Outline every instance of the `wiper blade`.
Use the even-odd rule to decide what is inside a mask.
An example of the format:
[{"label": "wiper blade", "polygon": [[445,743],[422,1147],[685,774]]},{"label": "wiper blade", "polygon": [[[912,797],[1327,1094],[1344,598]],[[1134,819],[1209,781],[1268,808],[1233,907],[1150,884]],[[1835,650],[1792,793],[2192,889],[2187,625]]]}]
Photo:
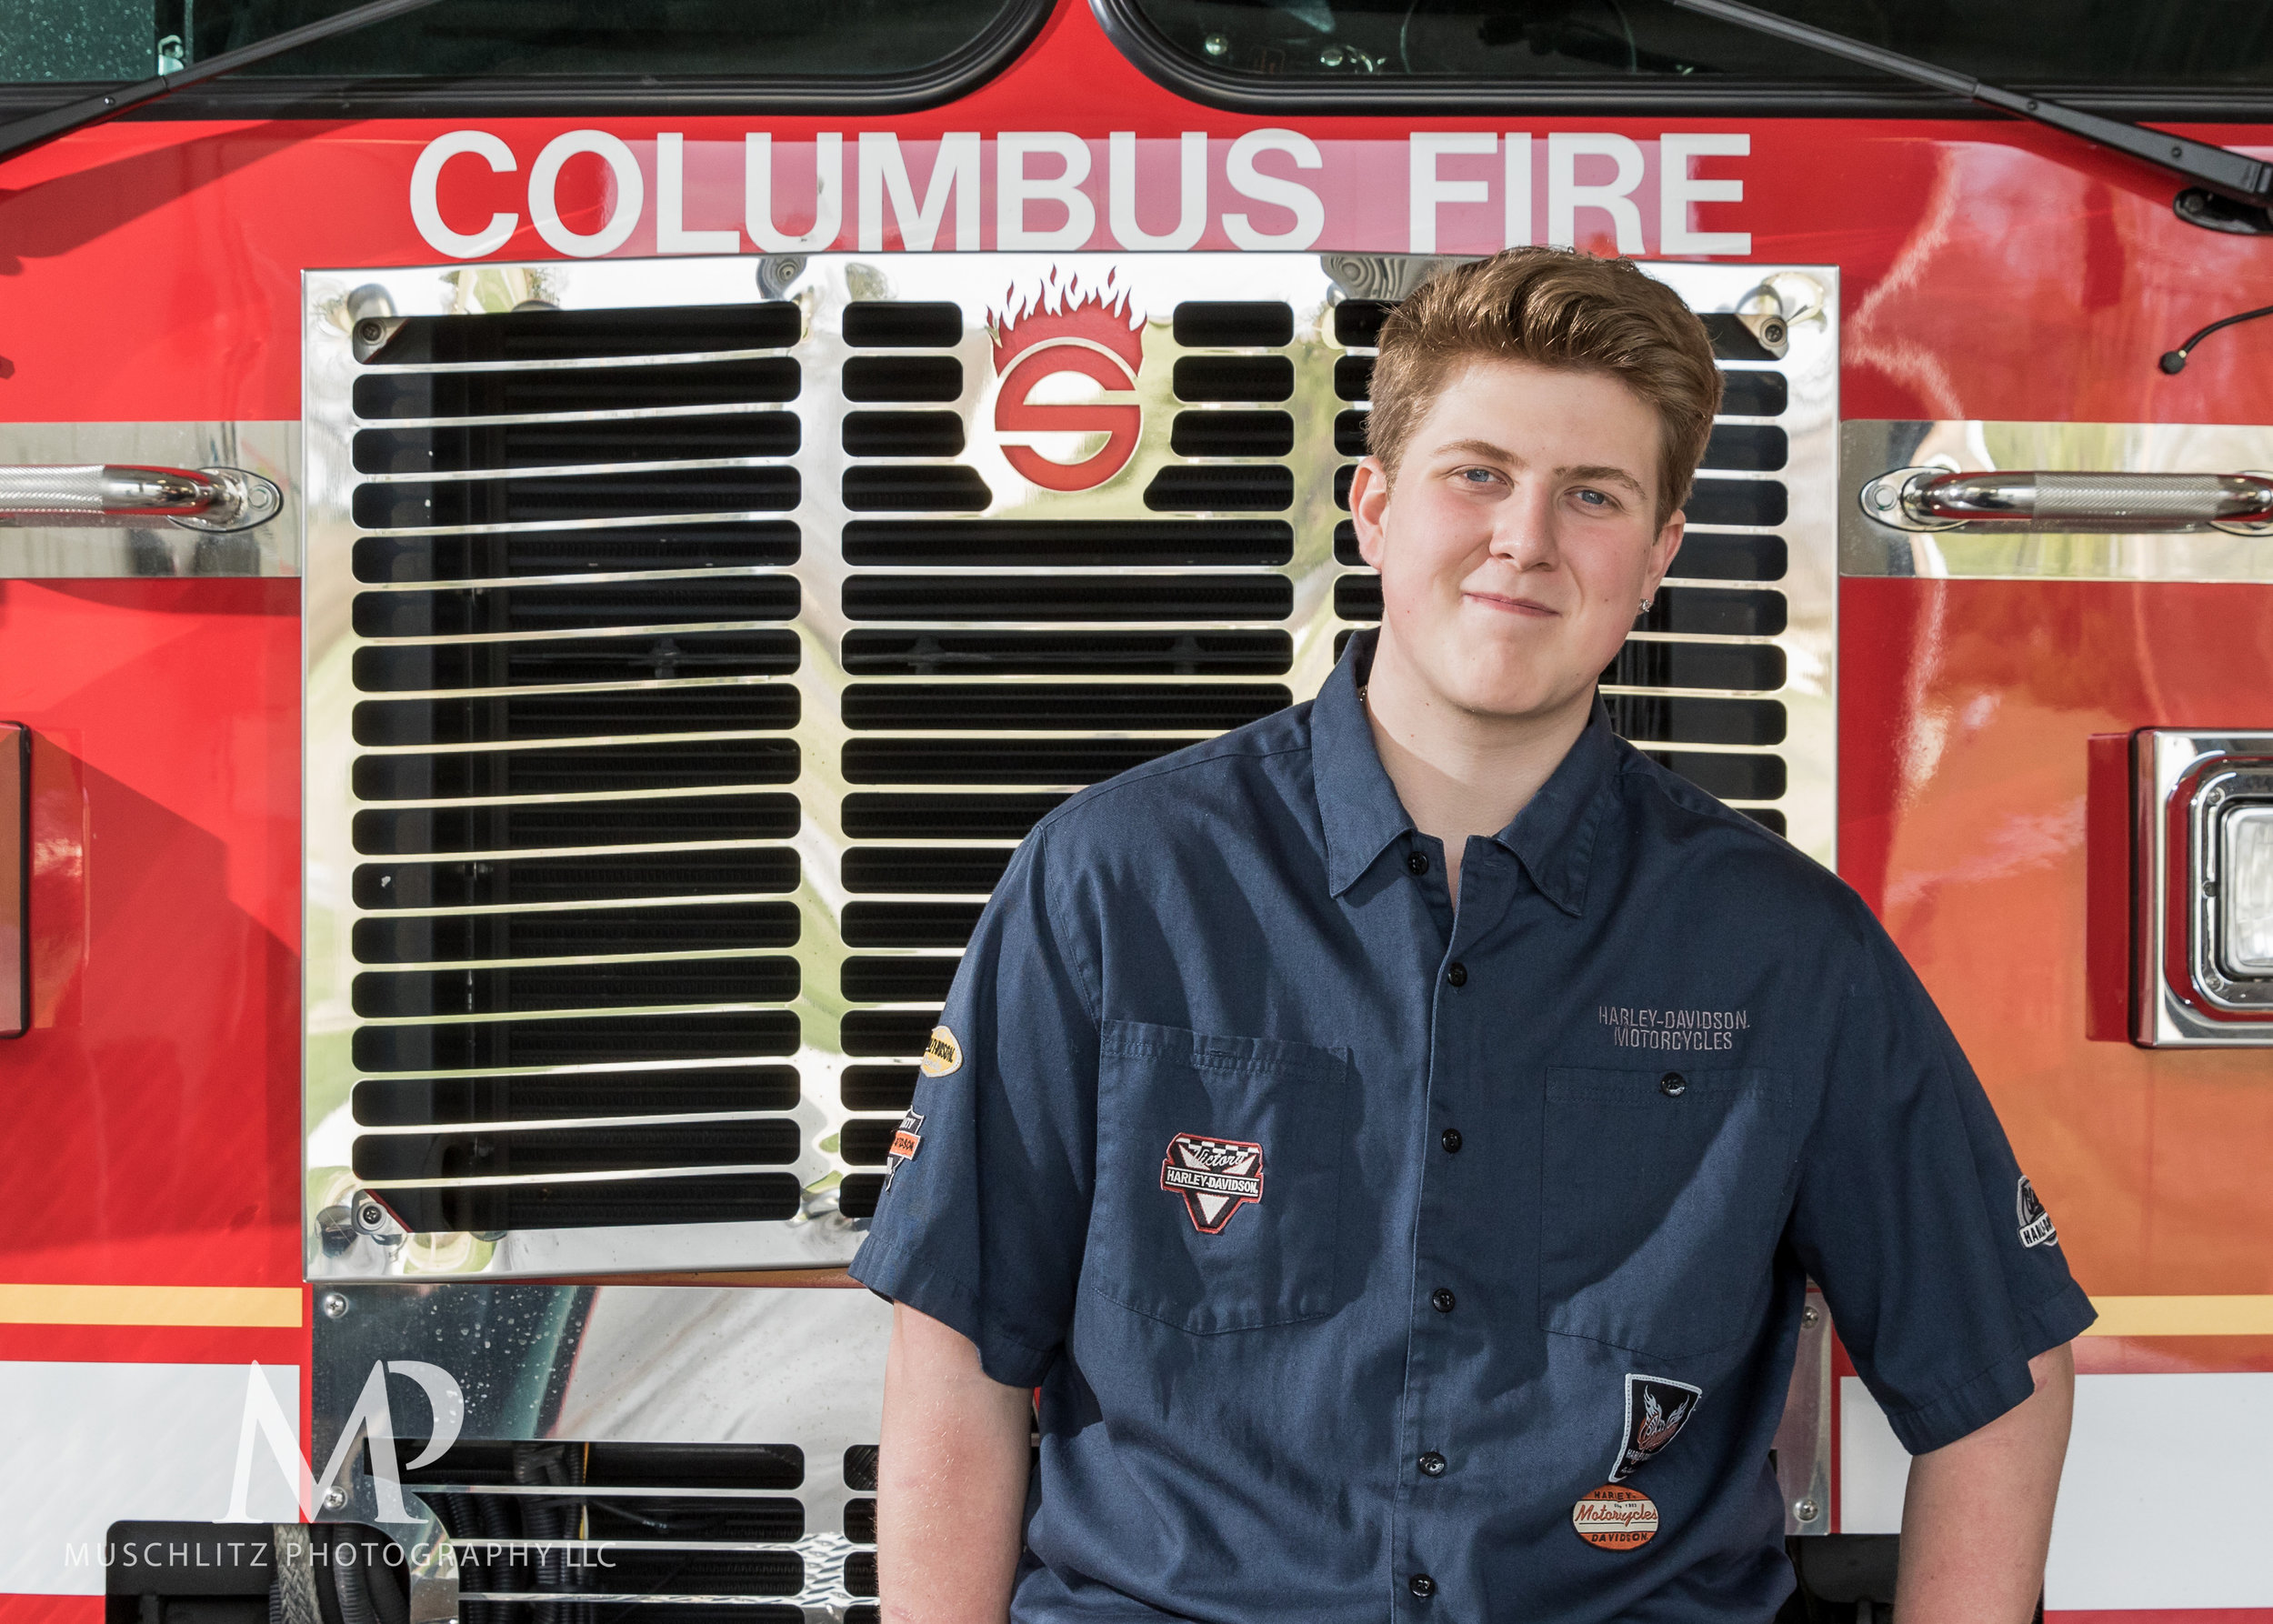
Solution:
[{"label": "wiper blade", "polygon": [[176,72],[115,87],[45,112],[0,125],[0,161],[196,83],[214,78],[301,47],[436,4],[439,0],[369,0],[346,11],[225,53]]},{"label": "wiper blade", "polygon": [[2260,208],[2273,205],[2273,165],[2224,147],[2085,112],[2051,100],[2003,89],[1960,73],[1758,9],[1737,0],[1669,0],[1676,6],[1917,82],[2008,114],[2054,127],[2173,172],[2221,198]]}]

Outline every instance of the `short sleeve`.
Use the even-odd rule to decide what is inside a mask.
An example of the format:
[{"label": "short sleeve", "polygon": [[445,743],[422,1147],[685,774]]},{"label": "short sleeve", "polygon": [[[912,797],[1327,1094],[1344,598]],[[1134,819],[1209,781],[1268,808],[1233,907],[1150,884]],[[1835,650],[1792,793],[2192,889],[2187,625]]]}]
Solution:
[{"label": "short sleeve", "polygon": [[1902,1444],[1915,1455],[1951,1443],[2015,1407],[2033,1392],[2028,1359],[2080,1334],[2096,1314],[2070,1277],[2051,1218],[2036,1199],[1980,1084],[1930,997],[1876,921],[1865,916],[1849,969],[1820,1111],[1804,1154],[1790,1236],[1802,1263],[1823,1288],[1837,1333]]},{"label": "short sleeve", "polygon": [[1099,1034],[1096,1013],[1095,955],[1060,935],[1050,906],[1046,825],[1020,847],[982,915],[953,983],[900,1139],[888,1184],[850,1273],[864,1284],[951,1327],[976,1343],[985,1372],[1008,1386],[1037,1385],[1063,1342],[1070,1324],[1092,1197]]}]

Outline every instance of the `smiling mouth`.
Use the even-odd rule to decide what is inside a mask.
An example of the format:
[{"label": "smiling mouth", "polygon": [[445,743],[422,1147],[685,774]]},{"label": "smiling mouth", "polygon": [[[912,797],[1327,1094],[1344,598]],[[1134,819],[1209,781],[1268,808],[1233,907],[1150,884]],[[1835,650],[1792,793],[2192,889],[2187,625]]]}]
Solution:
[{"label": "smiling mouth", "polygon": [[1557,617],[1560,612],[1536,601],[1485,592],[1468,591],[1463,596],[1494,610],[1531,617]]}]

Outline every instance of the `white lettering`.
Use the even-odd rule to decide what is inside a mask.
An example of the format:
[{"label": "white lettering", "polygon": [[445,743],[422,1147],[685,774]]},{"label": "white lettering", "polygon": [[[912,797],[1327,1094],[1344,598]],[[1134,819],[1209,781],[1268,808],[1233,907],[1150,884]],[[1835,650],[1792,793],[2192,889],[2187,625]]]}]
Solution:
[{"label": "white lettering", "polygon": [[[532,220],[544,241],[561,254],[581,258],[600,256],[622,246],[636,226],[645,206],[645,182],[636,157],[625,141],[602,130],[577,130],[557,136],[542,150],[529,175],[529,203]],[[614,183],[614,195],[606,224],[589,235],[573,230],[561,220],[555,197],[559,174],[570,157],[587,154],[597,155],[608,165]]]},{"label": "white lettering", "polygon": [[90,1566],[93,1560],[92,1547],[83,1542],[75,1546],[66,1545],[65,1549],[66,1567],[74,1568]]},{"label": "white lettering", "polygon": [[319,1491],[341,1483],[358,1434],[367,1438],[379,1521],[410,1521],[403,1500],[386,1382],[388,1371],[414,1379],[426,1396],[433,1414],[429,1442],[409,1464],[414,1469],[436,1459],[456,1442],[465,1418],[462,1389],[447,1371],[426,1361],[375,1362],[318,1480],[300,1450],[296,1432],[255,1362],[248,1367],[248,1383],[225,1521],[249,1522],[248,1499],[255,1431],[263,1437],[280,1472],[295,1483],[302,1516],[313,1521]]},{"label": "white lettering", "polygon": [[[1080,188],[1092,165],[1088,146],[1080,137],[1066,132],[1002,132],[996,142],[997,216],[995,241],[997,249],[1075,250],[1086,245],[1095,227],[1095,207]],[[1030,229],[1026,224],[1027,205],[1034,202],[1056,203],[1066,211],[1064,224],[1050,229]],[[1054,177],[1035,177],[1026,174],[1026,159],[1035,155],[1054,155],[1062,161],[1062,172]]]},{"label": "white lettering", "polygon": [[[816,211],[812,229],[801,234],[787,234],[776,228],[774,216],[771,135],[765,133],[750,133],[746,136],[745,228],[761,251],[771,253],[801,253],[826,250],[835,243],[842,226],[843,180],[843,135],[836,132],[817,134],[815,149]],[[905,188],[905,169],[900,176]]]},{"label": "white lettering", "polygon": [[1287,209],[1293,215],[1293,224],[1287,231],[1273,233],[1256,229],[1247,213],[1224,215],[1221,222],[1226,234],[1237,247],[1251,250],[1299,250],[1310,247],[1323,230],[1326,209],[1315,192],[1298,182],[1265,175],[1257,168],[1256,159],[1266,151],[1291,154],[1297,169],[1314,170],[1323,167],[1323,158],[1315,142],[1302,133],[1286,128],[1249,131],[1234,141],[1227,158],[1227,177],[1232,191],[1253,201]]},{"label": "white lettering", "polygon": [[1207,224],[1208,150],[1206,131],[1185,131],[1179,140],[1179,202],[1177,226],[1167,233],[1157,235],[1143,230],[1136,221],[1138,141],[1134,132],[1115,132],[1108,136],[1108,216],[1111,232],[1119,246],[1131,250],[1179,251],[1189,249],[1200,239]]},{"label": "white lettering", "polygon": [[1532,137],[1527,133],[1510,133],[1506,136],[1505,181],[1505,226],[1504,246],[1527,246],[1533,242]]},{"label": "white lettering", "polygon": [[[1618,254],[1637,256],[1645,251],[1639,211],[1630,195],[1643,178],[1645,165],[1640,146],[1627,136],[1606,133],[1551,133],[1548,137],[1547,187],[1547,235],[1550,245],[1567,247],[1577,246],[1576,216],[1582,207],[1598,209],[1612,217]],[[1580,156],[1607,156],[1616,163],[1616,178],[1605,184],[1580,185],[1576,178],[1577,163]]]},{"label": "white lettering", "polygon": [[1445,155],[1490,155],[1497,149],[1497,137],[1490,132],[1413,132],[1408,138],[1408,169],[1409,251],[1416,254],[1434,254],[1437,246],[1437,213],[1443,203],[1481,203],[1488,200],[1489,183],[1482,178],[1445,180],[1438,176],[1438,160]]},{"label": "white lettering", "polygon": [[1745,186],[1741,179],[1702,179],[1690,175],[1690,160],[1702,156],[1748,156],[1748,134],[1662,134],[1659,144],[1660,253],[1666,255],[1749,255],[1752,236],[1747,232],[1711,232],[1690,229],[1691,206],[1709,202],[1741,202]]},{"label": "white lettering", "polygon": [[741,246],[739,234],[734,229],[688,229],[684,224],[685,175],[684,135],[679,133],[659,133],[656,138],[657,202],[656,245],[658,254],[738,254]]},{"label": "white lettering", "polygon": [[451,158],[466,155],[482,158],[494,174],[514,173],[517,162],[505,140],[487,131],[468,129],[451,132],[428,142],[415,164],[410,188],[410,204],[414,223],[425,241],[437,252],[460,259],[477,258],[502,248],[518,225],[518,215],[495,212],[486,226],[470,235],[455,231],[443,220],[438,205],[438,184],[443,168]]},{"label": "white lettering", "polygon": [[863,132],[858,142],[859,205],[857,246],[860,252],[873,253],[884,250],[883,210],[887,195],[899,226],[902,247],[916,252],[934,248],[951,192],[956,201],[956,249],[967,252],[980,247],[980,139],[976,132],[947,133],[940,140],[924,200],[919,209],[896,134]]}]

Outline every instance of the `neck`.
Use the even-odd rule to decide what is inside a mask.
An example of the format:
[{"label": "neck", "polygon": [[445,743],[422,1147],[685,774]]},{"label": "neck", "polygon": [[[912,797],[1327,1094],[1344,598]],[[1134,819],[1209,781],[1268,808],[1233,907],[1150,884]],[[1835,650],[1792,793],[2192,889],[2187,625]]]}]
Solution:
[{"label": "neck", "polygon": [[1407,812],[1419,830],[1442,841],[1448,883],[1457,905],[1459,867],[1468,837],[1495,835],[1513,820],[1549,777],[1583,731],[1592,709],[1591,688],[1551,711],[1515,716],[1479,713],[1456,705],[1428,684],[1402,655],[1385,627],[1367,685],[1366,711],[1380,760]]}]

